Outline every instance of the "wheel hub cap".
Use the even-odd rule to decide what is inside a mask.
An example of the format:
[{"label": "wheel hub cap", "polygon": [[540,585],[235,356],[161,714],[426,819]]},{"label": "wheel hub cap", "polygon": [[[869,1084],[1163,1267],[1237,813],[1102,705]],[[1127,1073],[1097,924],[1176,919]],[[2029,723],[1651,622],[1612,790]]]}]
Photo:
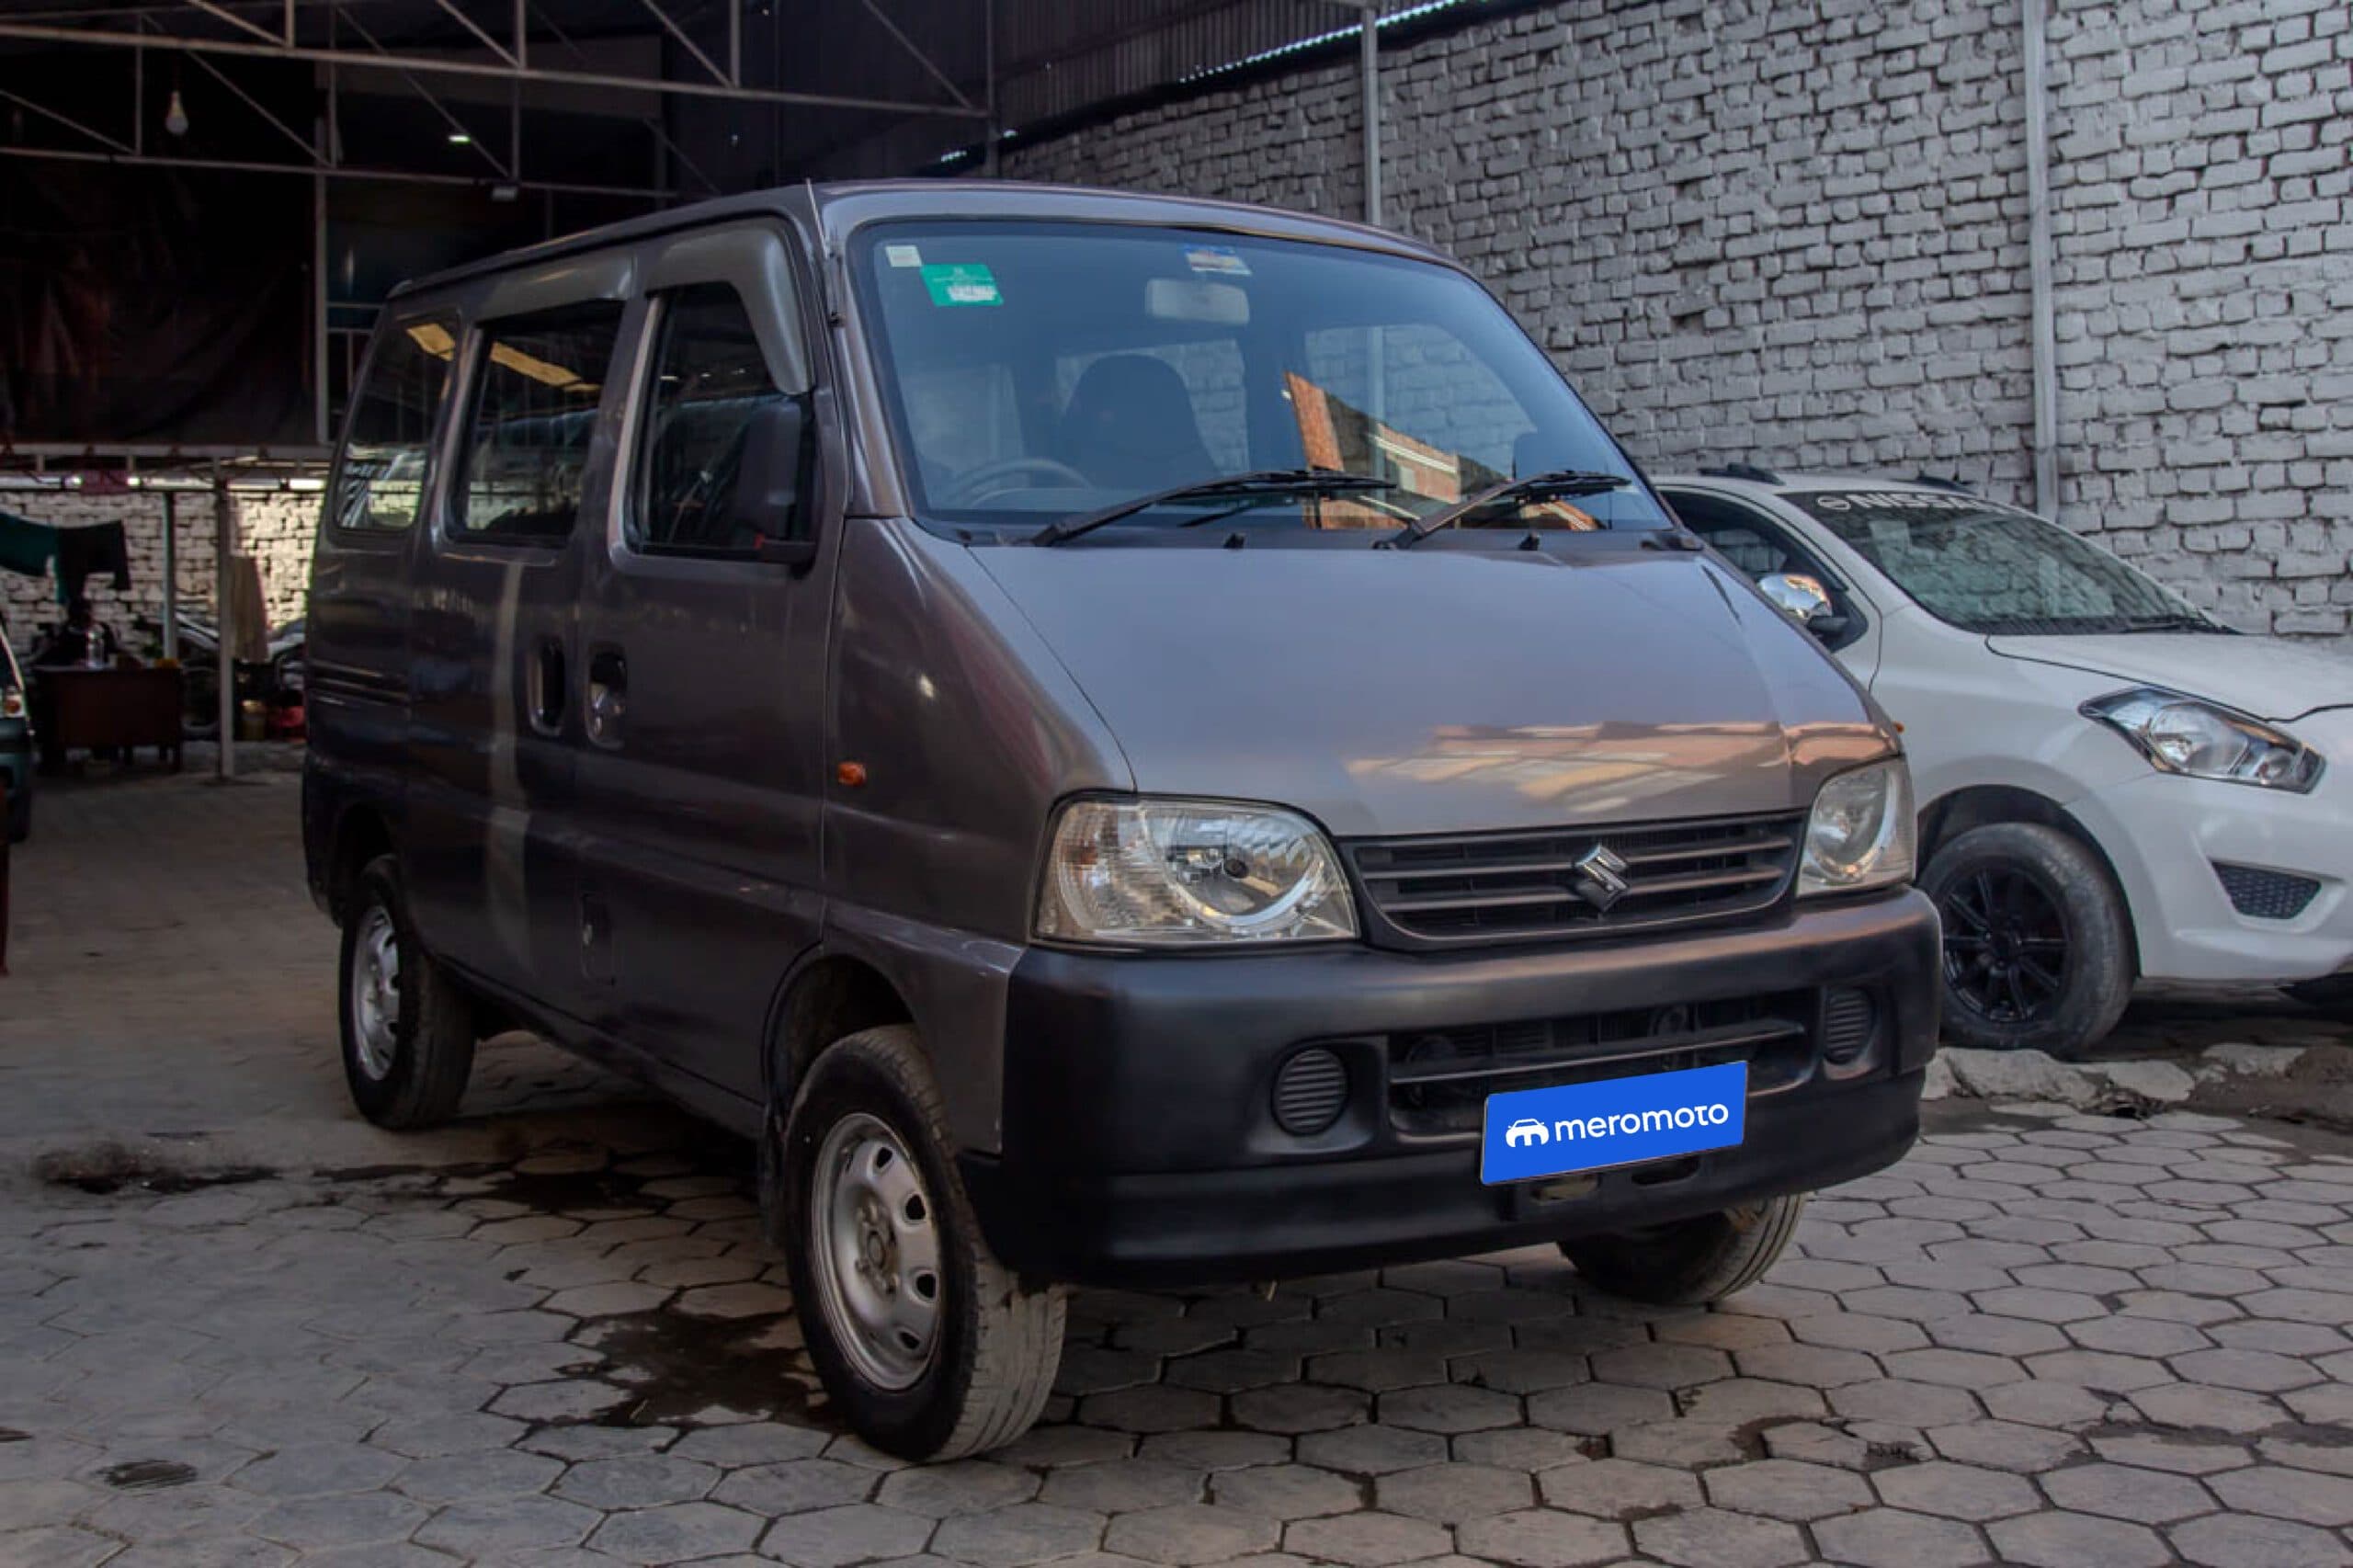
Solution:
[{"label": "wheel hub cap", "polygon": [[348,1000],[355,1052],[360,1071],[372,1081],[381,1081],[391,1073],[397,1050],[400,1010],[398,935],[387,909],[373,903],[360,916],[355,944]]},{"label": "wheel hub cap", "polygon": [[933,1203],[919,1169],[896,1132],[874,1116],[853,1112],[830,1128],[818,1152],[811,1190],[811,1257],[821,1309],[835,1341],[864,1379],[887,1390],[905,1389],[921,1378],[938,1351],[942,1288],[940,1244]]}]

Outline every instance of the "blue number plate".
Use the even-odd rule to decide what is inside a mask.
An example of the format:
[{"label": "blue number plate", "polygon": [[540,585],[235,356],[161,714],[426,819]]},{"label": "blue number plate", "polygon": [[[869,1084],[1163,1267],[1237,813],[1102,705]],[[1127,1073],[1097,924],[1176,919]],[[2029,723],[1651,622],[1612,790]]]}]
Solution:
[{"label": "blue number plate", "polygon": [[1489,1185],[1620,1166],[1731,1146],[1743,1142],[1747,1063],[1734,1063],[1493,1095],[1485,1101],[1481,1180]]}]

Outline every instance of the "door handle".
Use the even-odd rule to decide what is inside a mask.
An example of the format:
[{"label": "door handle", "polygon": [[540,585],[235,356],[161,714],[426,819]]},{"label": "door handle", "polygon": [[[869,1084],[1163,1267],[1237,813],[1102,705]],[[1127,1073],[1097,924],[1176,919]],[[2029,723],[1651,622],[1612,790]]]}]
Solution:
[{"label": "door handle", "polygon": [[532,727],[541,734],[553,735],[561,733],[567,704],[567,676],[565,654],[562,640],[547,635],[537,642],[527,672],[527,712]]},{"label": "door handle", "polygon": [[597,650],[590,656],[585,690],[585,723],[590,740],[608,746],[620,744],[622,724],[627,710],[628,676],[626,658],[620,649],[608,647]]}]

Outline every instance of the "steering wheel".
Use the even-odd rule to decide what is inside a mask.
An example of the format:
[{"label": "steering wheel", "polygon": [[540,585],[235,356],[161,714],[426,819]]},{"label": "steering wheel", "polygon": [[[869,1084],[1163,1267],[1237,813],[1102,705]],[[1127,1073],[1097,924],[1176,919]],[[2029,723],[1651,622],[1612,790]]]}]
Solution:
[{"label": "steering wheel", "polygon": [[1016,487],[1010,480],[1057,481],[1081,488],[1094,488],[1094,482],[1066,463],[1041,456],[1019,456],[985,462],[960,476],[942,501],[948,505],[975,505]]}]

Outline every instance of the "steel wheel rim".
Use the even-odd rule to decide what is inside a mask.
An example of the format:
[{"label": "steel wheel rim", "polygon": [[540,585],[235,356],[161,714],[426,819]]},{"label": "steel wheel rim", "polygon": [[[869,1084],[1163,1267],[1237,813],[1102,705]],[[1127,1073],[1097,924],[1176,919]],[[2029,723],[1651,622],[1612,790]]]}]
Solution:
[{"label": "steel wheel rim", "polygon": [[2038,877],[2018,867],[1996,865],[1968,871],[1947,887],[1937,902],[1943,925],[1942,964],[1949,993],[1971,1011],[1998,1025],[2040,1023],[2059,1011],[2073,970],[2072,945],[2061,903]]},{"label": "steel wheel rim", "polygon": [[364,911],[357,932],[348,998],[357,1058],[362,1073],[370,1080],[381,1082],[391,1073],[397,1051],[401,1000],[399,983],[400,960],[396,929],[388,911],[379,903]]},{"label": "steel wheel rim", "polygon": [[897,1134],[879,1118],[854,1112],[831,1127],[817,1153],[810,1200],[810,1250],[821,1307],[834,1339],[863,1380],[890,1392],[910,1388],[927,1371],[938,1353],[944,1280],[936,1210],[918,1166]]}]

